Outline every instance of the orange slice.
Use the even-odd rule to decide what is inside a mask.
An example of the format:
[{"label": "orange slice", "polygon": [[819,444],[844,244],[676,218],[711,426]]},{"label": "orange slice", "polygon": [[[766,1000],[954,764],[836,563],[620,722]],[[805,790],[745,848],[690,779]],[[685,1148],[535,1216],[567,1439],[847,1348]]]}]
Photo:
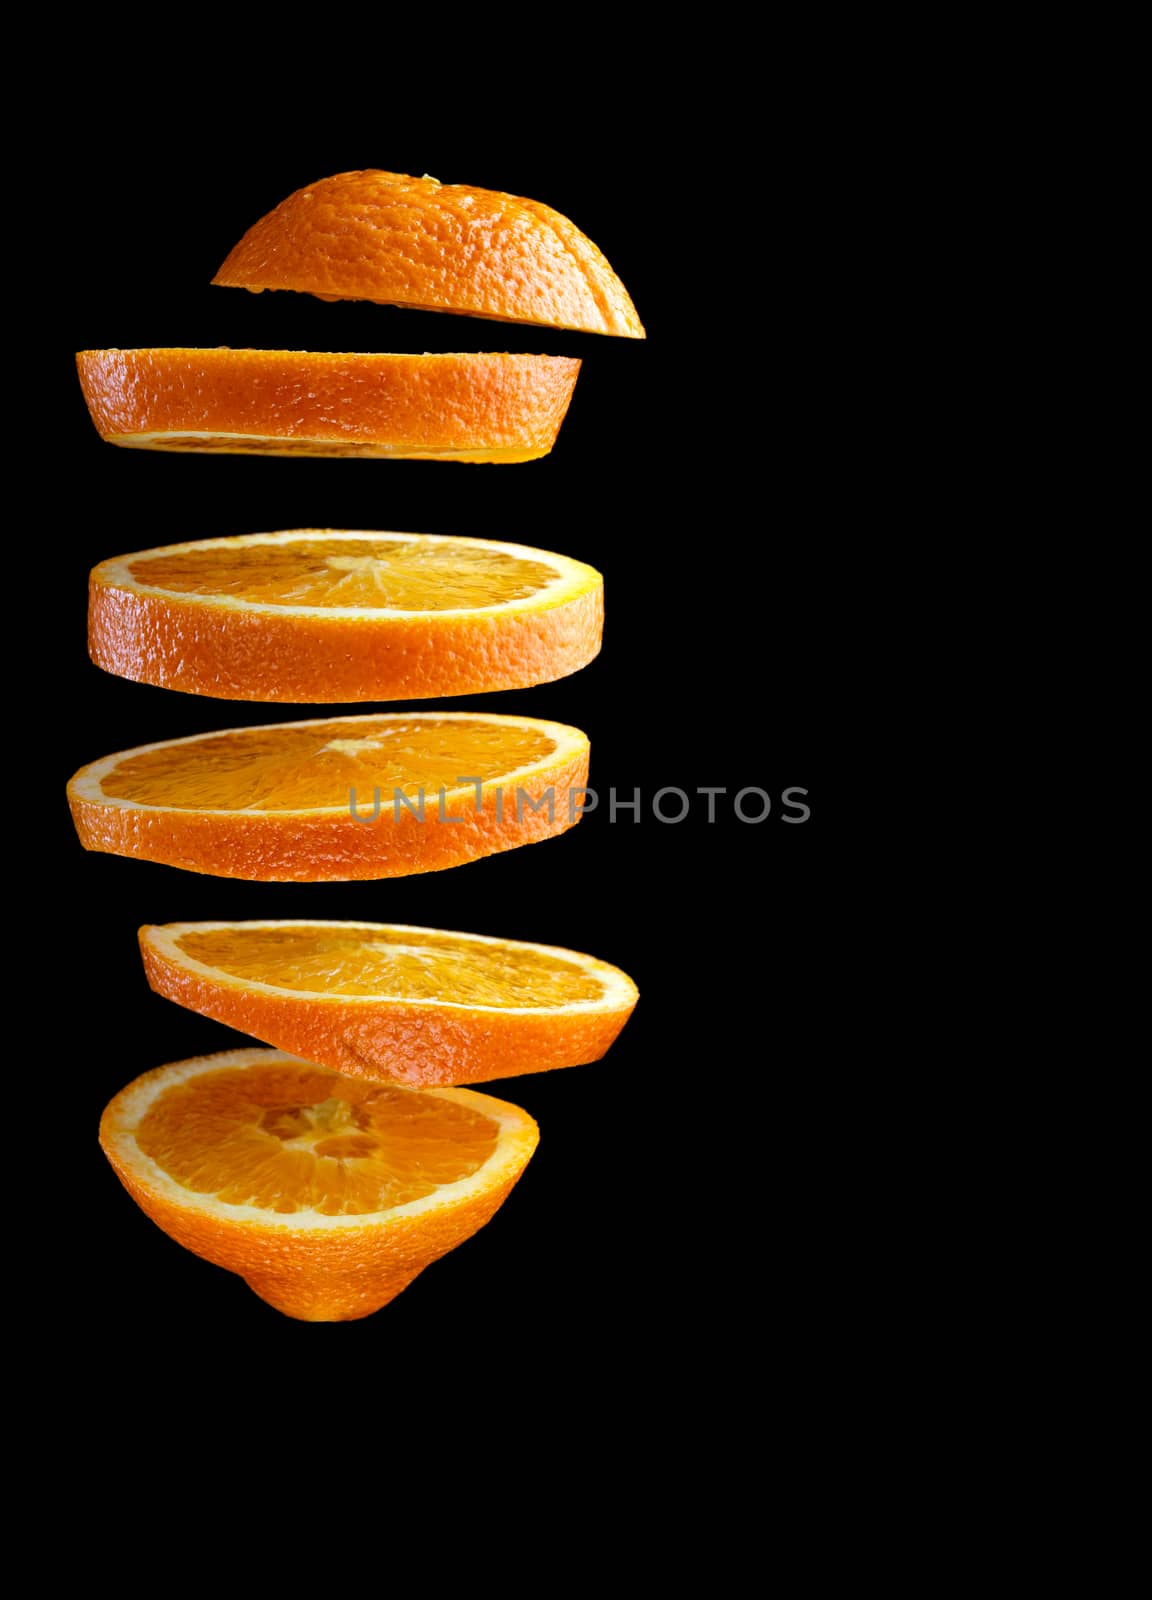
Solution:
[{"label": "orange slice", "polygon": [[568,406],[580,365],[578,359],[518,354],[340,354],[283,351],[175,348],[83,351],[77,357],[81,385],[93,421],[105,441],[131,448],[282,455],[383,457],[518,463],[543,456],[551,449]]},{"label": "orange slice", "polygon": [[183,543],[103,561],[90,575],[89,646],[93,660],[106,670],[140,682],[221,698],[314,703],[437,697],[525,687],[563,677],[586,665],[600,650],[604,582],[593,568],[549,552],[493,541],[400,534],[305,530]]},{"label": "orange slice", "polygon": [[150,1218],[182,1246],[242,1277],[259,1296],[288,1316],[311,1321],[351,1320],[369,1315],[395,1297],[428,1265],[460,1244],[490,1220],[526,1166],[538,1142],[537,1124],[522,1110],[495,1098],[460,1089],[417,1090],[354,1081],[278,1051],[246,1049],[170,1064],[140,1076],[112,1099],[101,1118],[100,1145],[126,1188]]},{"label": "orange slice", "polygon": [[627,1021],[639,997],[635,984],[621,969],[572,950],[488,937],[388,924],[311,921],[176,923],[142,928],[140,941],[148,981],[158,993],[260,1039],[354,1076],[401,1081],[416,1086],[478,1082],[591,1062],[602,1057]]},{"label": "orange slice", "polygon": [[579,820],[588,768],[588,739],[573,727],[526,717],[439,712],[412,712],[311,720],[212,733],[147,745],[106,757],[78,771],[67,788],[74,822],[84,848],[157,861],[200,873],[265,881],[309,881],[381,878],[442,869],[559,834]]},{"label": "orange slice", "polygon": [[548,206],[507,194],[373,169],[336,174],[295,192],[246,232],[212,281],[217,285],[307,292],[325,299],[356,299],[641,339],[646,334],[625,288],[599,249],[570,220]]}]

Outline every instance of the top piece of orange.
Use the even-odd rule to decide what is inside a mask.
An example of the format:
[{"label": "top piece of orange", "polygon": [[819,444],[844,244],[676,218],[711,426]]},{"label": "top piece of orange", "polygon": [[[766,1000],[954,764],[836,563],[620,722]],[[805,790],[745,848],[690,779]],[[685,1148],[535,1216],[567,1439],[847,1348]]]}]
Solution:
[{"label": "top piece of orange", "polygon": [[543,204],[504,193],[375,170],[338,173],[296,191],[250,228],[227,258],[212,282],[251,290],[282,289],[310,293],[324,299],[358,299],[520,323],[643,339],[646,334],[627,291],[597,246],[562,214]]}]

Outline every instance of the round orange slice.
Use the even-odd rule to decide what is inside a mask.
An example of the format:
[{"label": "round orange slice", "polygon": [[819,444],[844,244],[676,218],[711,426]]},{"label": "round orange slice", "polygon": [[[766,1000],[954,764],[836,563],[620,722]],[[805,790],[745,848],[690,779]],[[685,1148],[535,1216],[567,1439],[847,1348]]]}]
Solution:
[{"label": "round orange slice", "polygon": [[538,1127],[525,1111],[490,1096],[449,1088],[424,1091],[355,1081],[278,1051],[246,1049],[166,1065],[137,1078],[110,1101],[101,1120],[100,1143],[121,1181],[148,1216],[176,1241],[202,1258],[241,1275],[259,1296],[288,1316],[311,1321],[353,1320],[368,1315],[392,1300],[427,1266],[460,1244],[491,1219],[524,1169],[538,1142]]},{"label": "round orange slice", "polygon": [[543,204],[503,193],[373,169],[333,175],[296,191],[247,231],[213,279],[216,285],[307,292],[329,300],[348,298],[640,339],[646,334],[628,293],[600,250],[566,216]]},{"label": "round orange slice", "polygon": [[574,727],[527,717],[440,712],[409,712],[283,723],[175,739],[113,754],[81,769],[67,787],[73,819],[84,848],[142,858],[217,876],[269,881],[374,879],[442,869],[562,833],[580,819],[588,768],[588,739]]},{"label": "round orange slice", "polygon": [[566,413],[580,365],[578,359],[520,354],[341,354],[263,350],[172,348],[82,351],[76,356],[81,384],[92,419],[106,442],[134,448],[219,453],[433,459],[478,462],[520,462],[548,454]]},{"label": "round orange slice", "polygon": [[310,703],[441,697],[524,687],[561,678],[585,666],[600,650],[604,583],[595,569],[557,554],[495,541],[402,534],[305,530],[188,542],[103,561],[89,576],[89,646],[92,659],[105,670],[136,681],[219,698]]},{"label": "round orange slice", "polygon": [[256,1037],[353,1076],[401,1081],[417,1087],[487,1081],[600,1060],[624,1026],[638,999],[637,987],[622,970],[579,952],[531,943],[398,925],[313,921],[179,923],[143,927],[139,938],[149,984],[161,995]]}]

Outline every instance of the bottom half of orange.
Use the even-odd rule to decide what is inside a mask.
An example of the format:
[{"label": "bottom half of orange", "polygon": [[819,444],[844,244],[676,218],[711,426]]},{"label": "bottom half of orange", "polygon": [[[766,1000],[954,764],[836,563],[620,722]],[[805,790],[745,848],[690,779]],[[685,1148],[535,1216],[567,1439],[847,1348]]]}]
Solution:
[{"label": "bottom half of orange", "polygon": [[128,1191],[152,1220],[192,1252],[241,1276],[260,1297],[290,1317],[310,1321],[352,1320],[368,1315],[392,1300],[427,1266],[460,1244],[491,1219],[521,1175],[538,1142],[534,1119],[512,1104],[463,1088],[418,1089],[350,1079],[276,1050],[246,1049],[170,1064],[137,1078],[110,1101],[101,1120],[100,1145]]}]

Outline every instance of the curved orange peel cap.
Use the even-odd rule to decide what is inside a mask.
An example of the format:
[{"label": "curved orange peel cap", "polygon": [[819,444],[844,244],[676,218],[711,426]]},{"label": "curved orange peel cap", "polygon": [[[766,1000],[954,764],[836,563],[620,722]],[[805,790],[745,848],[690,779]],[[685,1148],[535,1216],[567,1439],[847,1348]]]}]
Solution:
[{"label": "curved orange peel cap", "polygon": [[228,256],[212,281],[217,286],[303,291],[327,299],[354,299],[639,339],[647,336],[625,287],[597,246],[565,216],[544,204],[500,192],[370,169],[336,174],[297,190],[251,227]]}]

